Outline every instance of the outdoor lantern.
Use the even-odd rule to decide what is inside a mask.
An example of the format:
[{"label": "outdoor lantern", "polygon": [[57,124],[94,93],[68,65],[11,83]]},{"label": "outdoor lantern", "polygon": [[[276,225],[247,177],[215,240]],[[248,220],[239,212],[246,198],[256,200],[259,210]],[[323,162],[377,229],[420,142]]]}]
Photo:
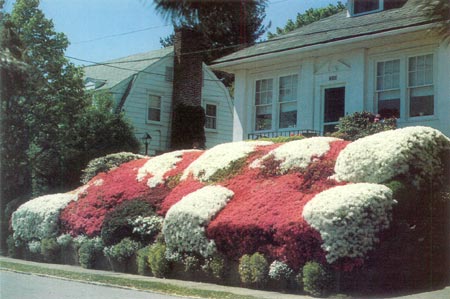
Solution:
[{"label": "outdoor lantern", "polygon": [[149,143],[152,138],[147,132],[146,132],[142,138],[143,142],[145,146],[145,155],[148,155],[148,147]]}]

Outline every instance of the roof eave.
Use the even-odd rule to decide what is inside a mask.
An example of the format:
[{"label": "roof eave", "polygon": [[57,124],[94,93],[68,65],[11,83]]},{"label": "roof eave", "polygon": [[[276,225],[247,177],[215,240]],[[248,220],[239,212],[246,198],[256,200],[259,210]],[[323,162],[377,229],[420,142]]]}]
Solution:
[{"label": "roof eave", "polygon": [[257,62],[259,61],[278,57],[280,53],[287,55],[297,54],[320,49],[326,47],[342,45],[353,43],[361,42],[376,38],[388,37],[395,35],[427,30],[434,28],[435,23],[430,22],[428,23],[381,31],[374,33],[369,33],[357,36],[351,36],[335,40],[321,42],[309,45],[300,46],[286,49],[275,50],[267,53],[255,54],[244,57],[231,59],[209,65],[213,69],[221,70],[231,72],[241,68],[237,68],[235,67],[247,63]]}]

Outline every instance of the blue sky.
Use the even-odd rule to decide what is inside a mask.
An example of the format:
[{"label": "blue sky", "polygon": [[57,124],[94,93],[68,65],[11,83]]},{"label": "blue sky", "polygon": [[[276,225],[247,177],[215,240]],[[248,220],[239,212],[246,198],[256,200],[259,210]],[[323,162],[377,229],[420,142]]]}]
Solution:
[{"label": "blue sky", "polygon": [[[173,31],[172,26],[163,20],[161,16],[156,14],[153,5],[153,0],[41,0],[41,7],[47,18],[52,19],[54,23],[56,31],[65,33],[68,37],[71,44],[67,50],[66,55],[90,61],[99,62],[161,48],[159,39],[168,35]],[[277,27],[283,27],[288,19],[295,19],[297,14],[303,12],[307,9],[327,6],[330,3],[336,4],[338,0],[270,0],[266,12],[265,24],[272,22],[272,26],[269,31],[274,32]],[[15,0],[7,0],[6,10],[10,10]],[[77,64],[84,64],[78,61],[72,61]]]}]

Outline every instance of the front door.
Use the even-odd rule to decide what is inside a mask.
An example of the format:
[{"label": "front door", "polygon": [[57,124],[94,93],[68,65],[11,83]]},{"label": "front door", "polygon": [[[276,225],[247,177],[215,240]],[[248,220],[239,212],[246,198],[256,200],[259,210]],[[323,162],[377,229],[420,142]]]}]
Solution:
[{"label": "front door", "polygon": [[338,124],[339,119],[345,115],[345,87],[334,87],[332,88],[328,88],[324,89],[324,105],[323,128],[323,134],[330,133],[336,131],[335,125]]}]

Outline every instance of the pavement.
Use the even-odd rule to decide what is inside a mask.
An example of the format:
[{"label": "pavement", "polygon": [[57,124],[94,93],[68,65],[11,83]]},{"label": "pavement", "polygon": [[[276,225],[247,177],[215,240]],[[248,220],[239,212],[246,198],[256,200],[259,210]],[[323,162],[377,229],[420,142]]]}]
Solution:
[{"label": "pavement", "polygon": [[[219,285],[215,284],[171,279],[164,279],[146,276],[115,272],[82,268],[82,267],[70,265],[56,264],[41,263],[0,256],[0,261],[10,262],[38,266],[44,268],[68,271],[78,273],[95,274],[113,277],[129,279],[140,281],[145,281],[163,283],[174,285],[185,288],[215,291],[221,291],[239,295],[246,295],[253,296],[260,299],[312,299],[312,297],[304,295],[280,293],[281,292],[265,291],[245,288]],[[426,292],[395,297],[371,297],[371,299],[382,299],[386,298],[393,299],[450,299],[450,285],[442,289],[429,292]],[[0,270],[9,270],[0,267]],[[116,287],[118,286],[111,285],[111,287]],[[86,283],[93,283],[89,282],[82,281]]]}]

